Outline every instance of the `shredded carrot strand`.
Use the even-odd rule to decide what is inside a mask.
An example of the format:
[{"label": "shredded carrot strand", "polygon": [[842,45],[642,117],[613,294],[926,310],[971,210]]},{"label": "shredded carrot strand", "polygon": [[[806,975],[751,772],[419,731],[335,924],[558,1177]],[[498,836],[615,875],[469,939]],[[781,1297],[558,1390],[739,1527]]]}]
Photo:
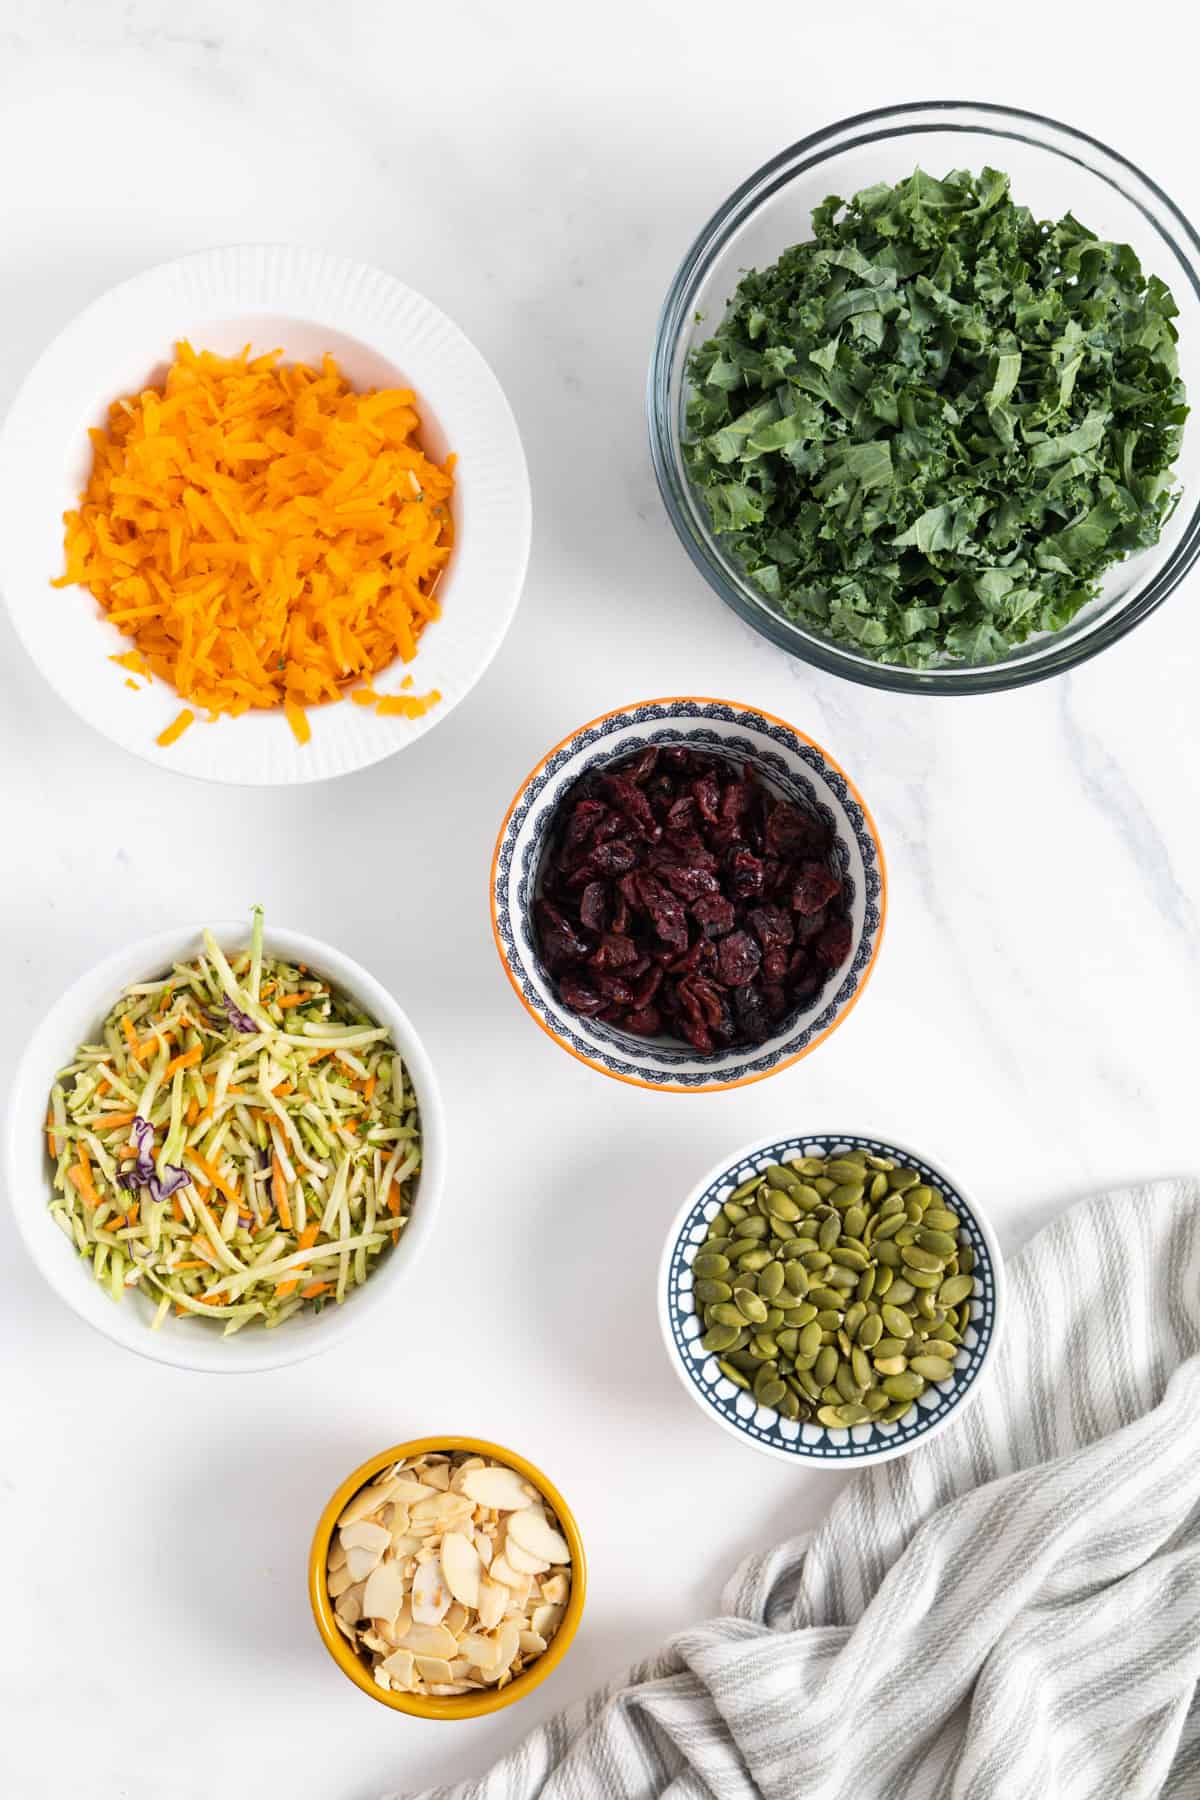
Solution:
[{"label": "shredded carrot strand", "polygon": [[322,1280],[311,1283],[301,1290],[301,1298],[309,1299],[329,1290],[333,1284],[327,1281]]},{"label": "shredded carrot strand", "polygon": [[187,1051],[177,1056],[169,1062],[165,1072],[165,1077],[169,1078],[177,1072],[194,1066],[202,1060],[202,1046],[197,1044]]},{"label": "shredded carrot strand", "polygon": [[274,1204],[283,1228],[290,1231],[292,1227],[292,1218],[288,1201],[286,1179],[277,1153],[272,1158],[272,1191]]},{"label": "shredded carrot strand", "polygon": [[188,1149],[186,1153],[187,1160],[204,1176],[207,1181],[228,1199],[238,1204],[240,1198],[235,1188],[208,1162],[195,1149]]}]

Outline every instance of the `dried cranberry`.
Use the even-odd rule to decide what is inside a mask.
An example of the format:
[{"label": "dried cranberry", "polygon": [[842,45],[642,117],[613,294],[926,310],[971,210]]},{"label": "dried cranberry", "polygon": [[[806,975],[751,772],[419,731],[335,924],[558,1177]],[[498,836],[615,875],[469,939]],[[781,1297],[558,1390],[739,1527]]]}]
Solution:
[{"label": "dried cranberry", "polygon": [[634,1006],[639,1009],[645,1008],[658,991],[664,977],[662,966],[651,966],[640,978],[634,993]]},{"label": "dried cranberry", "polygon": [[757,972],[761,961],[761,951],[756,941],[745,932],[739,930],[722,939],[719,945],[717,959],[717,971],[719,979],[728,987],[740,987],[752,980]]},{"label": "dried cranberry", "polygon": [[659,748],[655,745],[649,745],[625,770],[630,781],[639,786],[644,785],[653,774],[657,766],[659,757]]},{"label": "dried cranberry", "polygon": [[635,992],[634,986],[620,975],[599,974],[596,981],[596,987],[606,1003],[624,1006],[629,1006],[633,1004]]},{"label": "dried cranberry", "polygon": [[736,918],[734,906],[731,902],[718,893],[703,894],[693,902],[689,910],[707,938],[718,938],[733,930]]},{"label": "dried cranberry", "polygon": [[630,840],[618,838],[595,846],[588,858],[587,866],[592,877],[602,876],[609,877],[619,875],[633,868],[637,861],[637,852]]},{"label": "dried cranberry", "polygon": [[820,934],[827,920],[827,910],[823,907],[813,913],[796,915],[794,927],[795,941],[801,944],[807,943]]},{"label": "dried cranberry", "polygon": [[689,794],[676,799],[668,809],[665,822],[668,832],[694,832],[697,823],[698,813],[695,797]]},{"label": "dried cranberry", "polygon": [[603,778],[604,789],[616,807],[635,827],[647,839],[657,839],[661,834],[661,828],[655,819],[645,795],[632,781],[619,774],[611,774]]},{"label": "dried cranberry", "polygon": [[848,920],[841,918],[830,921],[815,942],[816,956],[829,968],[836,968],[848,957],[852,944],[852,931]]},{"label": "dried cranberry", "polygon": [[686,916],[682,904],[675,897],[660,888],[658,897],[648,908],[654,930],[663,943],[676,950],[683,951],[688,945],[688,933]]},{"label": "dried cranberry", "polygon": [[563,1003],[576,1013],[583,1016],[590,1016],[599,1012],[605,1002],[590,983],[578,976],[570,973],[564,973],[559,980],[559,993]]},{"label": "dried cranberry", "polygon": [[734,894],[739,898],[749,898],[757,895],[762,891],[764,868],[763,862],[747,849],[736,849],[729,859],[729,880]]},{"label": "dried cranberry", "polygon": [[746,783],[739,781],[728,783],[722,790],[719,807],[719,822],[727,829],[738,827],[743,816],[753,805],[753,792]]},{"label": "dried cranberry", "polygon": [[657,1036],[662,1029],[663,1021],[658,1008],[653,1005],[648,1005],[642,1008],[629,1012],[622,1021],[624,1028],[638,1035],[647,1036]]},{"label": "dried cranberry", "polygon": [[632,938],[608,933],[604,937],[595,952],[589,958],[590,966],[597,971],[614,971],[624,968],[638,960],[638,949]]},{"label": "dried cranberry", "polygon": [[708,773],[698,777],[692,784],[691,791],[702,819],[711,824],[716,824],[719,820],[720,789],[715,774]]},{"label": "dried cranberry", "polygon": [[582,844],[600,819],[604,817],[608,810],[602,802],[586,798],[578,801],[573,809],[565,831],[563,850],[568,855]]},{"label": "dried cranberry", "polygon": [[764,904],[751,909],[747,915],[747,920],[765,952],[777,946],[788,946],[793,940],[795,929],[791,916],[781,908],[771,904]]},{"label": "dried cranberry", "polygon": [[663,865],[659,871],[664,882],[684,901],[693,901],[706,894],[717,894],[719,890],[718,877],[710,870],[685,866]]},{"label": "dried cranberry", "polygon": [[762,966],[762,975],[764,980],[772,982],[781,982],[786,978],[789,962],[788,951],[780,946],[764,951]]},{"label": "dried cranberry", "polygon": [[827,847],[827,834],[819,821],[789,802],[777,800],[769,812],[766,824],[766,844],[768,849],[786,860],[793,862],[804,856],[812,856]]},{"label": "dried cranberry", "polygon": [[764,995],[757,986],[747,986],[734,991],[732,1004],[735,1018],[744,1038],[751,1043],[760,1043],[771,1035],[771,1018]]},{"label": "dried cranberry", "polygon": [[608,920],[610,908],[608,883],[601,881],[592,881],[585,887],[580,897],[579,907],[581,923],[588,929],[597,933],[602,932]]},{"label": "dried cranberry", "polygon": [[537,902],[535,912],[539,926],[542,951],[548,966],[553,971],[585,959],[591,952],[591,945],[556,907],[543,899]]},{"label": "dried cranberry", "polygon": [[841,892],[841,881],[825,863],[806,862],[801,864],[799,874],[792,891],[792,908],[802,914],[814,913]]}]

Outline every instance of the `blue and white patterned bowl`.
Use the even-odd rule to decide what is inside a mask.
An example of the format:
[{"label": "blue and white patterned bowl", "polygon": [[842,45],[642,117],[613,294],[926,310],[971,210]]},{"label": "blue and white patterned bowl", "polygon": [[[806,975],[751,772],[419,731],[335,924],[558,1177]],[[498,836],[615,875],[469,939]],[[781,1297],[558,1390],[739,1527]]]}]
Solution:
[{"label": "blue and white patterned bowl", "polygon": [[[872,818],[852,782],[820,746],[789,723],[747,706],[716,699],[685,697],[647,701],[606,714],[572,733],[543,758],[519,788],[501,827],[491,872],[491,914],[496,945],[514,991],[536,1023],[573,1056],[613,1078],[669,1092],[699,1092],[742,1085],[774,1073],[815,1048],[850,1012],[864,989],[880,946],[886,907],[886,880],[882,851]],[[850,956],[813,1001],[784,1020],[778,1033],[759,1046],[731,1048],[706,1057],[679,1039],[637,1037],[599,1021],[579,1017],[563,1006],[538,952],[531,910],[550,827],[562,798],[589,769],[636,753],[650,743],[687,746],[752,765],[770,789],[821,814],[833,834],[849,905],[853,939]]]},{"label": "blue and white patterned bowl", "polygon": [[[977,1393],[998,1339],[1004,1300],[1004,1272],[998,1242],[976,1203],[938,1166],[906,1146],[868,1136],[819,1132],[755,1142],[712,1171],[694,1188],[668,1233],[658,1280],[658,1312],[668,1355],[686,1390],[709,1418],[752,1447],[798,1466],[870,1465],[899,1456],[926,1442],[960,1414]],[[720,1373],[715,1357],[699,1348],[703,1327],[693,1300],[691,1265],[718,1210],[738,1185],[769,1165],[797,1156],[838,1154],[854,1149],[893,1157],[918,1170],[924,1181],[947,1199],[975,1256],[975,1293],[971,1303],[972,1319],[951,1378],[928,1387],[909,1416],[892,1424],[868,1423],[844,1430],[788,1421],[757,1403]]]}]

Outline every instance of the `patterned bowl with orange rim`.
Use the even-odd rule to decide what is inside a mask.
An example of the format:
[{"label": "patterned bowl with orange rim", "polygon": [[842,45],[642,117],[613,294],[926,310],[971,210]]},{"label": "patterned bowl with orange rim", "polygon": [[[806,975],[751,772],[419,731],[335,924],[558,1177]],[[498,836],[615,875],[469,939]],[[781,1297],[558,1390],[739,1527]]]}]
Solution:
[{"label": "patterned bowl with orange rim", "polygon": [[[511,986],[535,1023],[580,1061],[615,1079],[669,1092],[694,1093],[744,1085],[775,1073],[815,1049],[857,1005],[878,955],[886,909],[886,879],[882,849],[872,817],[853,782],[822,747],[790,723],[748,705],[712,698],[682,697],[645,701],[608,713],[586,724],[553,748],[522,782],[501,827],[491,870],[491,915],[496,944]],[[532,915],[545,855],[560,804],[584,774],[645,749],[650,744],[686,747],[752,766],[768,789],[819,815],[831,829],[853,934],[850,954],[819,994],[780,1021],[776,1033],[761,1044],[729,1047],[705,1056],[679,1038],[642,1038],[599,1020],[578,1016],[564,1006],[540,953]]]}]

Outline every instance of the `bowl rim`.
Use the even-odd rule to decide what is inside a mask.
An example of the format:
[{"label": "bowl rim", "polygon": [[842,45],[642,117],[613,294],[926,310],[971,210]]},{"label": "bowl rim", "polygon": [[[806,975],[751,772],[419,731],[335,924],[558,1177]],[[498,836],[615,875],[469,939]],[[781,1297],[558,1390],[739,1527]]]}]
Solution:
[{"label": "bowl rim", "polygon": [[[707,695],[660,696],[636,700],[604,712],[574,728],[540,757],[515,791],[499,827],[490,868],[489,907],[493,939],[510,986],[529,1017],[555,1043],[583,1065],[626,1085],[663,1093],[697,1095],[728,1091],[765,1080],[805,1058],[826,1041],[855,1009],[875,969],[886,929],[888,910],[888,875],[882,841],[872,814],[855,782],[823,745],[789,721],[756,705]],[[878,900],[879,922],[872,951],[855,990],[827,1027],[799,1050],[757,1073],[744,1075],[734,1080],[716,1080],[688,1086],[638,1077],[612,1069],[600,1060],[583,1055],[528,1004],[514,970],[500,934],[496,896],[501,855],[509,824],[530,785],[553,757],[583,734],[612,719],[646,708],[677,705],[725,707],[756,716],[788,731],[819,754],[831,770],[841,778],[861,812],[876,855],[880,887]],[[716,1071],[721,1059],[714,1059]]]},{"label": "bowl rim", "polygon": [[[1003,1334],[1007,1308],[1007,1275],[1003,1256],[993,1224],[973,1194],[939,1161],[888,1134],[856,1130],[842,1133],[817,1128],[809,1132],[772,1133],[752,1140],[715,1163],[690,1190],[667,1230],[656,1276],[656,1307],[660,1331],[672,1370],[701,1413],[739,1443],[796,1469],[816,1469],[855,1472],[920,1450],[951,1423],[958,1420],[977,1399]],[[776,1146],[784,1136],[848,1142],[865,1137],[926,1166],[966,1205],[989,1253],[993,1288],[993,1316],[973,1381],[916,1437],[892,1447],[864,1448],[858,1455],[836,1458],[806,1456],[797,1438],[797,1449],[785,1449],[744,1433],[713,1408],[685,1370],[670,1327],[669,1282],[671,1262],[685,1224],[704,1192],[741,1162]]]},{"label": "bowl rim", "polygon": [[[314,1621],[325,1647],[347,1678],[373,1699],[398,1712],[433,1720],[452,1720],[482,1717],[500,1710],[525,1697],[544,1681],[564,1658],[578,1630],[587,1596],[587,1563],[582,1538],[574,1515],[555,1484],[530,1460],[490,1440],[466,1436],[426,1436],[394,1446],[367,1459],[340,1484],[323,1509],[315,1529],[308,1556],[308,1594]],[[516,1470],[535,1486],[556,1512],[572,1554],[571,1590],[562,1621],[546,1650],[506,1687],[463,1696],[424,1696],[381,1689],[333,1622],[333,1610],[324,1581],[326,1557],[336,1521],[343,1507],[371,1478],[393,1462],[426,1452],[462,1450],[486,1456]]]},{"label": "bowl rim", "polygon": [[[140,1306],[127,1304],[86,1310],[82,1298],[95,1284],[73,1255],[47,1210],[48,1181],[32,1198],[25,1199],[21,1161],[30,1122],[44,1118],[44,1097],[37,1094],[32,1065],[49,1049],[66,1056],[84,990],[101,989],[114,999],[128,981],[151,978],[210,929],[223,946],[249,938],[249,920],[216,919],[205,923],[186,923],[143,937],[89,965],[47,1006],[15,1066],[3,1122],[3,1180],[20,1239],[39,1272],[60,1300],[84,1323],[124,1349],[160,1364],[211,1374],[237,1376],[299,1363],[334,1347],[381,1308],[393,1282],[405,1275],[427,1247],[435,1226],[445,1186],[446,1128],[440,1091],[431,1060],[410,1019],[386,987],[350,956],[318,938],[268,923],[263,932],[267,951],[291,956],[333,980],[389,1027],[411,1076],[421,1112],[422,1150],[420,1201],[400,1239],[349,1304],[328,1312],[300,1333],[260,1332],[259,1341],[239,1333],[236,1359],[223,1360],[219,1335],[169,1337],[151,1330]],[[128,973],[134,965],[147,974]]]},{"label": "bowl rim", "polygon": [[[1200,235],[1166,191],[1129,158],[1092,135],[1047,114],[988,101],[937,98],[874,108],[845,116],[795,141],[755,169],[708,218],[679,263],[656,321],[646,389],[647,421],[651,461],[663,506],[688,557],[718,598],[748,626],[797,660],[861,685],[896,693],[947,696],[1014,691],[1071,670],[1120,640],[1164,603],[1200,560],[1200,496],[1170,556],[1139,590],[1084,633],[1033,659],[922,671],[876,662],[787,622],[748,586],[737,587],[709,541],[710,533],[691,530],[683,498],[689,486],[675,456],[670,402],[672,361],[688,309],[687,296],[696,278],[710,266],[729,235],[792,175],[828,159],[815,153],[803,164],[803,156],[832,143],[830,153],[907,135],[903,121],[922,114],[929,130],[955,130],[951,123],[939,126],[935,115],[984,114],[975,129],[1000,138],[1014,135],[999,129],[999,121],[1047,128],[1100,155],[1139,182],[1168,217],[1164,223],[1138,198],[1089,162],[1085,166],[1133,203],[1173,251],[1200,301]],[[842,135],[877,125],[893,126],[841,142]],[[1065,160],[1073,160],[1067,151],[1038,141],[1037,147]],[[1184,242],[1177,244],[1168,227],[1172,225]],[[1059,634],[1045,634],[1048,647]]]},{"label": "bowl rim", "polygon": [[[135,270],[88,297],[36,353],[0,416],[0,474],[22,466],[23,436],[63,358],[130,308],[148,308],[175,321],[162,332],[167,339],[201,331],[224,311],[237,317],[289,319],[353,341],[408,377],[400,342],[417,339],[439,375],[419,381],[424,417],[441,426],[446,393],[469,384],[473,400],[468,430],[448,447],[456,455],[456,503],[465,503],[469,517],[459,520],[442,590],[465,577],[491,600],[478,608],[474,627],[457,636],[453,610],[439,620],[457,640],[451,679],[425,664],[444,696],[418,719],[370,719],[381,728],[364,742],[354,731],[348,696],[306,708],[315,731],[309,745],[296,744],[281,708],[250,710],[255,736],[231,734],[235,720],[223,716],[203,737],[191,731],[174,746],[159,747],[150,718],[142,729],[116,729],[98,683],[81,691],[58,662],[48,660],[31,629],[16,552],[0,533],[0,596],[22,648],[47,686],[75,717],[120,749],[175,775],[229,786],[280,787],[335,780],[387,760],[424,736],[466,700],[493,663],[511,627],[524,592],[532,537],[532,498],[527,460],[515,411],[493,367],[463,327],[428,296],[383,265],[296,240],[218,242]],[[156,685],[174,713],[188,705],[203,725],[204,709],[161,680]],[[284,361],[306,360],[304,354],[288,347],[285,332]],[[0,529],[9,522],[10,503],[0,498]],[[378,676],[398,676],[402,666],[398,657]],[[384,306],[403,311],[402,321],[379,313]],[[94,608],[86,588],[68,592]],[[96,667],[106,667],[104,647],[96,644]],[[506,470],[500,493],[492,467]],[[148,332],[146,364],[155,362]]]}]

